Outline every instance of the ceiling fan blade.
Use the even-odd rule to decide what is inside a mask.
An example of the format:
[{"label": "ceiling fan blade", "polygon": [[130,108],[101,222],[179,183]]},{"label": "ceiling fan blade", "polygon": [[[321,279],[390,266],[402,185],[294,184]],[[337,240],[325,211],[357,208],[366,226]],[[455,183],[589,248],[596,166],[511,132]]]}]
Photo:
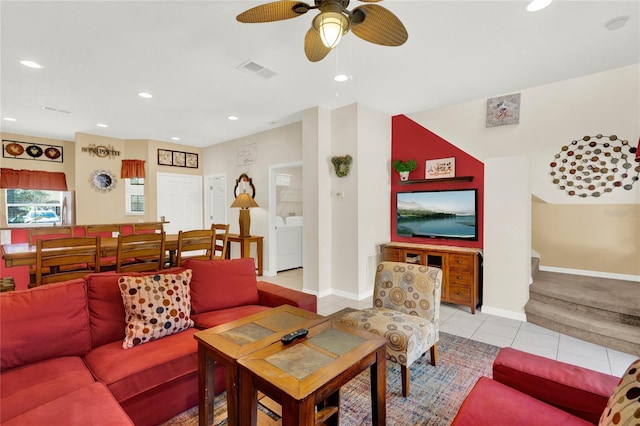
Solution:
[{"label": "ceiling fan blade", "polygon": [[357,36],[372,43],[388,46],[399,46],[405,43],[408,38],[408,34],[406,29],[400,20],[391,12],[382,6],[371,4],[356,7],[353,11],[352,24],[351,31]]},{"label": "ceiling fan blade", "polygon": [[251,8],[243,12],[236,17],[237,21],[244,23],[255,23],[270,22],[294,18],[307,12],[310,8],[310,6],[299,1],[280,0]]},{"label": "ceiling fan blade", "polygon": [[323,44],[319,35],[313,28],[310,28],[306,34],[305,37],[304,47],[305,53],[309,61],[316,62],[322,60],[332,50]]}]

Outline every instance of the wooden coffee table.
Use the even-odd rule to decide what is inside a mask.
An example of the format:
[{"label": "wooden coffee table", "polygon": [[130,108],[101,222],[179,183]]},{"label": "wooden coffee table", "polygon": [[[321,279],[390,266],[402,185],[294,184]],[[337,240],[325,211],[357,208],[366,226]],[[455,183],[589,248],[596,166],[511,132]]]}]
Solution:
[{"label": "wooden coffee table", "polygon": [[285,305],[195,333],[194,337],[198,342],[199,394],[199,426],[208,425],[213,421],[214,389],[214,363],[221,363],[226,370],[228,426],[235,426],[239,424],[239,409],[238,370],[237,359],[276,342],[280,343],[280,338],[284,335],[300,328],[307,328],[328,319],[317,314],[288,305]]},{"label": "wooden coffee table", "polygon": [[246,355],[237,360],[240,367],[240,426],[255,426],[257,422],[257,391],[261,392],[282,405],[282,426],[310,426],[320,423],[336,426],[339,422],[340,388],[370,366],[371,383],[372,418],[374,425],[386,425],[386,339],[367,332],[342,326],[332,321],[328,320],[310,328],[307,336],[285,346],[279,341],[264,348]]}]

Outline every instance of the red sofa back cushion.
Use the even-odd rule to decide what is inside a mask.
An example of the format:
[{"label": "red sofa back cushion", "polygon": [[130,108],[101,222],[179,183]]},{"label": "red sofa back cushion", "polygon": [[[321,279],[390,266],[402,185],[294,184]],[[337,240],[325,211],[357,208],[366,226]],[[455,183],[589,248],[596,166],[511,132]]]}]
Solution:
[{"label": "red sofa back cushion", "polygon": [[[157,274],[156,272],[126,273],[105,272],[105,273],[90,274],[84,277],[87,283],[88,304],[91,336],[91,347],[95,348],[112,342],[125,339],[125,317],[124,306],[118,282],[120,276],[144,276]],[[162,270],[161,273],[180,273],[185,269],[177,267]]]},{"label": "red sofa back cushion", "polygon": [[191,294],[192,313],[198,313],[245,305],[258,304],[259,300],[254,260],[250,258],[227,260],[199,260],[189,259],[183,262],[182,266],[193,271],[190,287]]},{"label": "red sofa back cushion", "polygon": [[28,290],[0,293],[0,352],[1,361],[0,370],[4,370],[55,357],[70,356],[82,356],[89,352],[91,341],[85,282],[80,279],[52,284]]}]

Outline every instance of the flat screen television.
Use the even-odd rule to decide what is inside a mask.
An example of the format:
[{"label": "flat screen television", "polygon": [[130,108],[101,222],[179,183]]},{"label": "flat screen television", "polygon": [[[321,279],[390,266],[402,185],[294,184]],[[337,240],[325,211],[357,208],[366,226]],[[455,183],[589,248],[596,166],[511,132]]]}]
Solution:
[{"label": "flat screen television", "polygon": [[441,239],[459,239],[473,241],[478,241],[477,196],[477,189],[464,189],[460,190],[442,190],[428,191],[398,192],[396,199],[396,236],[401,237],[407,237]]}]

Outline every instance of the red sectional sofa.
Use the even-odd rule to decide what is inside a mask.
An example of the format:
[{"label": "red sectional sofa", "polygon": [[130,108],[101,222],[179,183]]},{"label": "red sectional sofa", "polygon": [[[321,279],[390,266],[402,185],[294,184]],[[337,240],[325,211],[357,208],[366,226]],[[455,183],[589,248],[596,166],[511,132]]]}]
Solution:
[{"label": "red sectional sofa", "polygon": [[620,378],[516,350],[512,348],[502,348],[493,363],[493,380],[483,376],[475,385],[461,406],[451,426],[539,425],[591,425],[598,424],[610,398],[621,380]]},{"label": "red sectional sofa", "polygon": [[[10,425],[56,424],[75,425],[156,425],[198,404],[197,344],[193,336],[197,329],[204,329],[284,304],[316,312],[317,300],[315,296],[256,280],[253,259],[186,261],[181,267],[142,275],[179,274],[191,268],[191,316],[195,323],[195,327],[123,350],[125,331],[125,312],[118,281],[123,274],[109,273],[91,274],[81,279],[20,291],[0,294],[0,423]],[[215,393],[224,391],[225,382],[224,369],[215,372]]]}]

